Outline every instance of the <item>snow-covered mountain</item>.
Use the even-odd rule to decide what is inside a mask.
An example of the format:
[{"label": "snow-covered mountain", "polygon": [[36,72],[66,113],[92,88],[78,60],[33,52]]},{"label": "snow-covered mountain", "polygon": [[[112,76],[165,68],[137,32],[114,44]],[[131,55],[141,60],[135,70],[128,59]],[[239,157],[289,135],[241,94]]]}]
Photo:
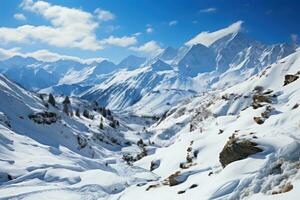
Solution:
[{"label": "snow-covered mountain", "polygon": [[128,56],[121,61],[120,61],[119,65],[118,63],[119,68],[127,68],[129,70],[133,70],[141,66],[146,60],[147,59],[143,57],[133,56],[135,55],[130,55]]},{"label": "snow-covered mountain", "polygon": [[187,99],[167,112],[160,121],[147,129],[154,144],[163,148],[157,148],[154,153],[134,163],[135,167],[147,168],[159,176],[160,180],[140,185],[131,186],[122,192],[116,199],[127,200],[141,196],[145,199],[240,199],[298,199],[300,183],[299,176],[300,153],[299,122],[300,118],[299,111],[300,90],[299,86],[300,66],[300,50],[270,66],[257,74],[239,84],[224,90],[217,90],[200,94],[195,97]]},{"label": "snow-covered mountain", "polygon": [[207,46],[200,43],[189,46],[184,46],[177,50],[170,47],[166,49],[159,54],[148,60],[141,68],[132,71],[124,70],[116,72],[106,80],[102,79],[100,84],[95,83],[96,85],[79,95],[90,100],[96,100],[112,109],[123,109],[129,107],[140,114],[149,115],[161,115],[180,100],[189,96],[193,96],[195,92],[208,91],[212,89],[222,89],[234,85],[247,79],[263,70],[263,68],[292,53],[295,51],[293,46],[285,44],[266,45],[249,38],[244,34],[238,31],[233,31],[219,38]]},{"label": "snow-covered mountain", "polygon": [[139,153],[140,149],[136,144],[138,138],[132,130],[132,126],[137,131],[142,129],[146,122],[152,124],[150,119],[143,119],[115,114],[93,102],[89,102],[76,98],[65,99],[65,97],[55,96],[54,103],[48,99],[48,95],[40,95],[27,91],[0,75],[0,195],[0,199],[15,199],[66,198],[95,199],[106,198],[120,192],[128,185],[135,184],[149,180],[157,179],[156,175],[142,168],[131,168],[122,160],[123,152],[129,147],[131,152]]},{"label": "snow-covered mountain", "polygon": [[[157,121],[132,115],[132,109],[122,113],[110,112],[95,102],[55,95],[55,106],[51,103],[49,95],[29,92],[0,75],[0,199],[36,199],[47,198],[132,200],[141,197],[145,199],[252,199],[297,199],[299,195],[300,175],[299,101],[300,97],[299,79],[300,73],[300,49],[290,55],[264,68],[260,72],[246,80],[227,88],[195,93],[171,108]],[[156,93],[152,92],[147,103],[143,96],[137,103],[163,105],[157,102],[163,96],[172,94],[169,90],[176,91],[170,86],[178,84],[184,92],[184,82],[190,89],[192,84],[182,80],[196,81],[192,77],[179,79],[175,70],[163,67],[166,63],[159,61],[157,70],[155,65],[131,71],[124,69],[115,73],[106,84],[116,85],[128,83],[123,89],[136,85],[154,87],[151,91],[156,91],[158,87],[165,86]],[[129,96],[137,94],[134,86]],[[173,78],[180,83],[169,82]],[[132,73],[136,73],[136,79],[132,78]],[[209,74],[203,74],[202,80]],[[123,96],[120,90],[117,95]],[[157,86],[156,82],[164,83]]]},{"label": "snow-covered mountain", "polygon": [[24,88],[35,91],[60,84],[66,84],[71,85],[82,81],[89,78],[90,80],[95,79],[100,75],[107,74],[119,68],[113,63],[106,60],[99,62],[94,62],[90,64],[86,64],[71,60],[60,60],[53,62],[45,62],[37,60],[33,58],[29,57],[14,56],[6,60],[0,62],[0,69],[1,73],[6,75],[10,79],[23,86]]},{"label": "snow-covered mountain", "polygon": [[[81,97],[91,100],[97,100],[101,104],[113,109],[132,109],[140,114],[149,115],[160,115],[164,113],[182,99],[193,95],[197,92],[226,88],[241,82],[258,73],[265,67],[294,52],[294,46],[285,44],[266,45],[251,38],[240,31],[240,22],[229,27],[210,33],[201,33],[177,49],[169,47],[145,61],[141,57],[129,56],[117,65],[109,61],[95,62],[88,65],[74,61],[62,60],[55,62],[47,63],[28,58],[14,58],[1,62],[2,73],[6,74],[10,79],[31,90],[39,90],[40,92],[70,95]],[[151,101],[152,96],[158,101]]]}]

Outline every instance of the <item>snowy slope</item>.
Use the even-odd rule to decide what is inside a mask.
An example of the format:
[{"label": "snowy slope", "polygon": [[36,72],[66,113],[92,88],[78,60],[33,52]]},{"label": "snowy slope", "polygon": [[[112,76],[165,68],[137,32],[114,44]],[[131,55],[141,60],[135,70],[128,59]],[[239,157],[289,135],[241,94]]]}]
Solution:
[{"label": "snowy slope", "polygon": [[[299,104],[300,96],[299,79],[295,78],[300,76],[300,51],[298,51],[268,67],[258,74],[239,84],[224,90],[217,90],[200,94],[196,97],[187,99],[169,111],[158,123],[151,126],[147,130],[151,135],[150,140],[158,147],[155,153],[136,162],[134,166],[143,167],[148,170],[152,166],[153,172],[158,175],[160,179],[141,186],[130,186],[114,199],[135,199],[139,197],[146,199],[190,199],[292,199],[299,199],[300,173],[299,169],[300,159]],[[249,141],[253,142],[263,151],[229,163],[226,167],[222,167],[219,156],[229,140],[238,142]],[[258,124],[254,119],[259,117],[264,121]],[[242,151],[238,147],[232,153]]]},{"label": "snowy slope", "polygon": [[[156,179],[155,175],[141,168],[131,168],[121,159],[123,154],[120,150],[129,146],[132,152],[138,152],[139,148],[135,145],[129,145],[136,140],[130,126],[135,127],[137,131],[140,125],[135,125],[135,121],[113,114],[114,119],[118,119],[121,125],[114,128],[110,127],[111,119],[93,110],[98,107],[76,98],[71,98],[70,110],[74,112],[77,108],[81,111],[81,116],[69,116],[62,112],[62,102],[64,97],[56,97],[56,107],[47,104],[47,95],[40,96],[24,90],[0,74],[0,195],[0,199],[93,199],[106,198],[112,194],[118,193],[130,185],[143,181]],[[93,119],[82,116],[83,109],[87,110],[93,115]],[[103,130],[99,129],[100,118],[103,118]],[[142,126],[145,120],[140,119]],[[132,141],[125,137],[131,137]]]},{"label": "snowy slope", "polygon": [[158,60],[150,66],[143,67],[132,71],[125,70],[121,70],[116,73],[114,73],[107,79],[100,84],[96,85],[85,92],[81,96],[82,98],[90,100],[95,100],[104,105],[114,110],[129,110],[134,112],[137,114],[150,116],[161,115],[182,99],[193,95],[201,89],[191,77],[182,76],[173,70],[172,66],[160,60]]}]

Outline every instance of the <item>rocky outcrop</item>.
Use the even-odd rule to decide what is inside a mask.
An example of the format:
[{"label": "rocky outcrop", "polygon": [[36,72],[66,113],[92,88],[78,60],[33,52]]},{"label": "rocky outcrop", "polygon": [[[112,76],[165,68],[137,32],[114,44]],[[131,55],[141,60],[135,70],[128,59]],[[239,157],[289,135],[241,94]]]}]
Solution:
[{"label": "rocky outcrop", "polygon": [[150,167],[150,171],[152,171],[156,169],[160,166],[160,160],[155,160],[151,161]]},{"label": "rocky outcrop", "polygon": [[272,99],[271,96],[258,93],[256,94],[254,94],[252,98],[253,101],[252,106],[254,109],[264,106],[261,104],[266,103],[272,103]]},{"label": "rocky outcrop", "polygon": [[287,74],[289,75],[285,75],[284,86],[285,86],[295,81],[300,77],[296,75]]},{"label": "rocky outcrop", "polygon": [[56,122],[58,119],[58,118],[57,114],[53,112],[49,112],[45,111],[45,112],[34,113],[29,115],[28,117],[36,123],[41,124],[47,124],[49,125]]},{"label": "rocky outcrop", "polygon": [[223,167],[225,167],[229,164],[235,161],[239,160],[244,159],[253,154],[255,154],[262,151],[262,149],[258,147],[256,143],[248,140],[238,141],[237,139],[233,138],[231,138],[226,144],[223,149],[219,155],[219,160]]}]

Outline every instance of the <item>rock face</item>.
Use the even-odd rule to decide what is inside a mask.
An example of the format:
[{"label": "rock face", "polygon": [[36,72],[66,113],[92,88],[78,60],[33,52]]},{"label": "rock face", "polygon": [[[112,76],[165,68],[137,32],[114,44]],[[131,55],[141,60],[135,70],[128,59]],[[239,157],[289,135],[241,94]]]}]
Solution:
[{"label": "rock face", "polygon": [[284,86],[285,86],[295,81],[299,78],[299,76],[288,74],[290,75],[285,75]]},{"label": "rock face", "polygon": [[44,112],[36,113],[32,114],[31,113],[28,117],[36,123],[41,124],[47,124],[49,125],[56,122],[58,119],[58,117],[56,113],[50,112],[46,112],[46,111]]},{"label": "rock face", "polygon": [[235,161],[239,160],[244,159],[253,154],[255,154],[262,151],[262,149],[255,146],[258,145],[254,142],[249,141],[247,140],[241,141],[237,141],[237,139],[233,138],[231,138],[226,144],[223,149],[219,155],[219,160],[223,167],[225,167],[229,164]]},{"label": "rock face", "polygon": [[264,106],[261,104],[266,103],[272,103],[271,97],[268,95],[260,94],[256,93],[258,94],[254,94],[252,98],[253,101],[252,106],[254,109]]}]

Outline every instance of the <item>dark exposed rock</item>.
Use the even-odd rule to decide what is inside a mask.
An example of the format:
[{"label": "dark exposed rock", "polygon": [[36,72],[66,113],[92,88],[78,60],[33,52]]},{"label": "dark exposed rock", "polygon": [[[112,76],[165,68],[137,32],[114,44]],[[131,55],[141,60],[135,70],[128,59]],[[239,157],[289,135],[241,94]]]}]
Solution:
[{"label": "dark exposed rock", "polygon": [[155,161],[151,161],[150,170],[151,171],[152,171],[156,169],[160,166],[160,160],[153,160]]},{"label": "dark exposed rock", "polygon": [[176,192],[179,194],[182,194],[186,192],[183,190],[181,191]]},{"label": "dark exposed rock", "polygon": [[78,145],[79,145],[81,149],[86,147],[87,146],[87,142],[86,138],[80,137],[82,136],[77,135],[77,139]]},{"label": "dark exposed rock", "polygon": [[255,117],[253,118],[256,123],[260,125],[264,123],[264,119],[261,117]]},{"label": "dark exposed rock", "polygon": [[56,122],[58,119],[58,118],[57,114],[53,112],[49,112],[45,111],[45,112],[34,113],[29,115],[28,117],[36,123],[41,124],[47,124],[49,125]]},{"label": "dark exposed rock", "polygon": [[193,184],[188,188],[191,189],[198,187],[198,185],[197,184]]},{"label": "dark exposed rock", "polygon": [[164,184],[166,185],[173,186],[183,183],[181,182],[185,182],[180,179],[180,172],[178,171],[168,177],[165,181]]},{"label": "dark exposed rock", "polygon": [[285,75],[284,86],[285,86],[295,81],[299,78],[299,76],[288,74],[289,75]]},{"label": "dark exposed rock", "polygon": [[232,137],[225,145],[223,149],[219,155],[219,160],[223,167],[224,167],[233,162],[239,160],[244,159],[253,154],[255,154],[262,151],[262,149],[258,147],[257,148],[257,143],[246,140],[242,141],[238,141],[236,138]]},{"label": "dark exposed rock", "polygon": [[270,172],[270,174],[274,175],[277,174],[281,174],[282,172],[282,168],[281,170],[282,163],[278,163],[274,166],[273,166]]},{"label": "dark exposed rock", "polygon": [[273,191],[272,194],[273,195],[284,193],[291,191],[293,189],[293,185],[289,182],[284,185],[285,186],[280,187],[279,191]]},{"label": "dark exposed rock", "polygon": [[294,109],[295,109],[299,107],[299,104],[297,103],[291,108]]},{"label": "dark exposed rock", "polygon": [[263,106],[262,103],[272,103],[272,98],[268,95],[258,94],[254,94],[252,98],[253,102],[252,105],[254,109],[258,108]]},{"label": "dark exposed rock", "polygon": [[267,106],[265,111],[261,113],[261,116],[266,119],[269,118],[272,112],[273,110],[274,112],[274,108],[270,106]]},{"label": "dark exposed rock", "polygon": [[261,86],[255,86],[255,88],[253,90],[256,92],[260,93],[265,89]]}]

